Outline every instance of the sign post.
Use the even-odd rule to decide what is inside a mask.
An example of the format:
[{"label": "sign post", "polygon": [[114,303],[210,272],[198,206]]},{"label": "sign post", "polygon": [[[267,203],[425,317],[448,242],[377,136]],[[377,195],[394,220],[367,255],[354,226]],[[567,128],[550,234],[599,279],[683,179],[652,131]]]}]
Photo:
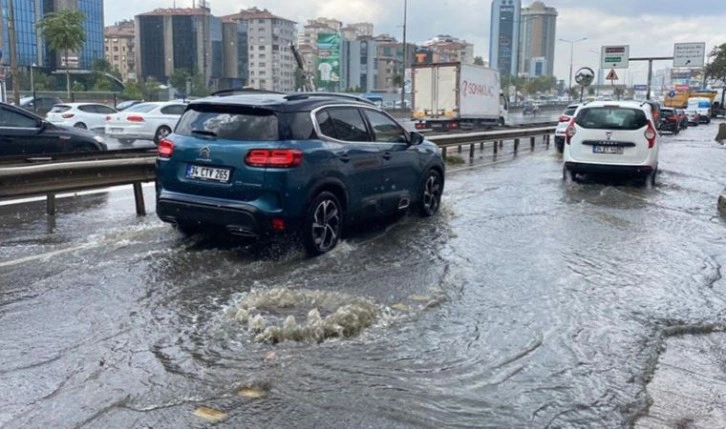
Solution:
[{"label": "sign post", "polygon": [[581,86],[580,93],[580,102],[582,102],[583,98],[584,89],[591,84],[594,78],[595,74],[591,68],[587,67],[581,67],[576,73],[575,77],[575,81]]}]

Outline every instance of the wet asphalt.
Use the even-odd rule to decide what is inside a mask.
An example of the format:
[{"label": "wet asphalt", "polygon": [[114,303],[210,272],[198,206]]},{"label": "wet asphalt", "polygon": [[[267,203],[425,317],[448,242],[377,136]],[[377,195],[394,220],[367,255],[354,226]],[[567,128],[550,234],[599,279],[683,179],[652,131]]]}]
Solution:
[{"label": "wet asphalt", "polygon": [[[650,189],[628,181],[597,180],[563,183],[560,156],[539,142],[535,150],[478,152],[475,161],[450,164],[441,213],[427,220],[411,215],[356,229],[332,253],[309,260],[297,245],[260,252],[226,240],[181,236],[153,214],[153,187],[145,187],[148,217],[136,217],[130,188],[59,199],[57,217],[47,218],[42,201],[0,206],[0,426],[4,428],[176,428],[181,427],[314,428],[467,428],[608,428],[638,426],[648,419],[655,399],[649,385],[663,365],[667,341],[686,335],[708,335],[726,328],[722,267],[726,260],[726,222],[716,211],[716,199],[726,184],[726,148],[714,142],[717,123],[661,137],[659,184]],[[722,337],[708,337],[719,349]],[[723,373],[699,375],[723,379]]]}]

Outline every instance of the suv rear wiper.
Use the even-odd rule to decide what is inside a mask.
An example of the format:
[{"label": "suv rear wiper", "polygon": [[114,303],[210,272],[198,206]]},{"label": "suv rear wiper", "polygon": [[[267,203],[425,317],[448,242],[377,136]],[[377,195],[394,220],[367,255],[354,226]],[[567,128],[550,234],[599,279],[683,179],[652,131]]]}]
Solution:
[{"label": "suv rear wiper", "polygon": [[206,130],[194,129],[190,131],[192,135],[195,135],[202,136],[212,138],[217,138],[217,134],[215,132]]}]

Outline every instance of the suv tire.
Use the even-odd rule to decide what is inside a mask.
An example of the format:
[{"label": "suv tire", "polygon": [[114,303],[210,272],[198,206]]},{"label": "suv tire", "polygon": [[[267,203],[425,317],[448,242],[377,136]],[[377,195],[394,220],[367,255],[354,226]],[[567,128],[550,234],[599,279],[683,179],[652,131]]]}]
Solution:
[{"label": "suv tire", "polygon": [[440,206],[442,184],[440,175],[437,171],[432,169],[428,173],[420,191],[420,214],[424,217],[429,217],[434,215],[438,210]]},{"label": "suv tire", "polygon": [[342,229],[343,216],[342,207],[337,197],[333,194],[324,190],[316,196],[309,205],[302,227],[302,239],[306,252],[311,256],[317,256],[332,250],[337,244],[341,235]]}]

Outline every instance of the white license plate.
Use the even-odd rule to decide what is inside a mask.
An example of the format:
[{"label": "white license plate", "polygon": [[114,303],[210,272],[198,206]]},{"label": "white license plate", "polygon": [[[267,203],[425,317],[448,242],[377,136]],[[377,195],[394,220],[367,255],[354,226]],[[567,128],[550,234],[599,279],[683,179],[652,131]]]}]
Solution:
[{"label": "white license plate", "polygon": [[189,178],[214,181],[224,183],[228,183],[230,176],[230,169],[209,167],[194,165],[188,165],[186,172],[186,177]]},{"label": "white license plate", "polygon": [[593,153],[610,154],[623,154],[625,149],[621,146],[610,146],[594,145],[593,148]]},{"label": "white license plate", "polygon": [[110,133],[122,133],[123,131],[123,129],[121,128],[110,128]]}]

